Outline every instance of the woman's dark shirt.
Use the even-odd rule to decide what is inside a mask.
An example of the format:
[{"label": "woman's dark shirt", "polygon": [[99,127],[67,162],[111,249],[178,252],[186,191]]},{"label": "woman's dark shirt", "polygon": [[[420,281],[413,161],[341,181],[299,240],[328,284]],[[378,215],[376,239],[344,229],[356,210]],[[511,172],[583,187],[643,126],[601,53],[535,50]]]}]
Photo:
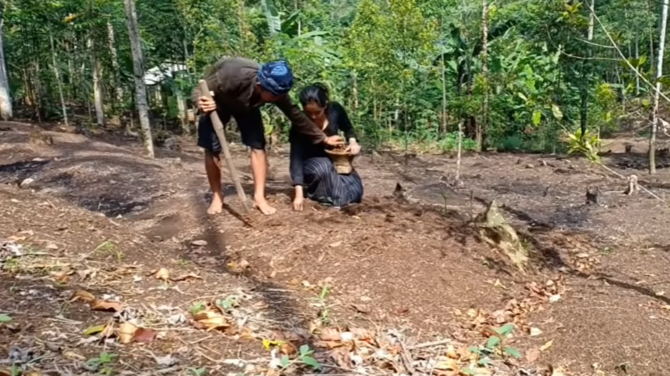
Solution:
[{"label": "woman's dark shirt", "polygon": [[[314,144],[309,138],[298,132],[292,127],[289,133],[290,149],[290,171],[293,185],[304,185],[303,164],[304,160],[315,157],[327,157],[323,144]],[[324,132],[328,136],[336,135],[341,131],[343,132],[347,141],[356,137],[353,127],[343,106],[336,102],[330,102],[327,111],[328,124]]]}]

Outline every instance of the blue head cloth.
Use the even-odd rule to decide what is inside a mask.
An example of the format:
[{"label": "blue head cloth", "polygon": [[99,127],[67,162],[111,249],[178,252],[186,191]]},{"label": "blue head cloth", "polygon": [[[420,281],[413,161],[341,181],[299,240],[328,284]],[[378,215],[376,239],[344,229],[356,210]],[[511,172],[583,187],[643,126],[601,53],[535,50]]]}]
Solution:
[{"label": "blue head cloth", "polygon": [[291,70],[286,61],[282,59],[282,60],[267,63],[261,66],[258,72],[258,79],[262,88],[272,93],[273,95],[280,96],[288,93],[292,87],[294,79]]}]

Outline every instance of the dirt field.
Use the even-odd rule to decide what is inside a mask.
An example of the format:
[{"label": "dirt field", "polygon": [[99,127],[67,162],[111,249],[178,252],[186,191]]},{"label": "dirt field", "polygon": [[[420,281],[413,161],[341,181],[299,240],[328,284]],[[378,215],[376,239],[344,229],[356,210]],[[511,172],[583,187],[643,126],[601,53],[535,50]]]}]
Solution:
[{"label": "dirt field", "polygon": [[[180,151],[157,149],[157,160],[144,159],[137,141],[110,134],[91,136],[46,130],[54,145],[30,142],[30,124],[0,122],[0,274],[0,322],[0,353],[0,375],[13,366],[27,374],[186,374],[274,374],[283,373],[489,375],[663,375],[670,366],[670,284],[664,272],[670,268],[670,214],[667,204],[644,192],[629,196],[623,194],[628,182],[585,160],[543,155],[487,154],[463,158],[462,185],[453,185],[456,161],[448,156],[409,156],[382,152],[361,156],[354,162],[365,183],[365,202],[339,211],[310,204],[303,213],[291,212],[287,150],[271,154],[270,200],[279,210],[274,216],[240,215],[241,206],[228,180],[225,190],[229,210],[217,217],[206,217],[208,190],[200,153],[192,140],[180,139]],[[531,253],[527,270],[521,273],[502,252],[483,241],[474,219],[495,198]],[[641,184],[664,201],[670,189],[669,159],[659,158],[659,173],[652,178],[644,171],[644,143],[634,140],[631,154],[618,139],[603,164],[625,176],[636,174]],[[251,190],[250,170],[244,151],[235,145],[235,161],[247,190]],[[498,345],[486,346],[495,330],[512,323],[515,329]],[[588,187],[600,188],[600,205],[585,205]],[[126,328],[134,327],[130,341],[123,340]],[[315,354],[299,353],[304,344]],[[290,365],[279,361],[287,353]]]}]

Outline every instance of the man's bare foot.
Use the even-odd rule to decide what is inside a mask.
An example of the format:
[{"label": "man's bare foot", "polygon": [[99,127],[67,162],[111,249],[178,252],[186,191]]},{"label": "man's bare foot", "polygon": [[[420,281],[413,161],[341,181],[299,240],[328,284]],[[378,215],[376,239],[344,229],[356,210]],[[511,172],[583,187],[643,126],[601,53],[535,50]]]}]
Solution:
[{"label": "man's bare foot", "polygon": [[223,205],[223,201],[220,196],[216,195],[214,195],[211,202],[210,206],[207,211],[207,214],[212,215],[218,214],[222,212]]},{"label": "man's bare foot", "polygon": [[275,213],[276,212],[276,208],[272,207],[267,201],[265,198],[260,199],[256,198],[255,200],[254,198],[254,207],[258,209],[259,211],[265,215],[271,215]]}]

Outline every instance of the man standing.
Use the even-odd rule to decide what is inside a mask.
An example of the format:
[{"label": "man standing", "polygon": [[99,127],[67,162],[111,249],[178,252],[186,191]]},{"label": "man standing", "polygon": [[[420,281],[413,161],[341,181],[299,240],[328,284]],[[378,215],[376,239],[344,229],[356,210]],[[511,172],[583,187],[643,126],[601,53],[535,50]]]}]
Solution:
[{"label": "man standing", "polygon": [[[293,84],[292,72],[284,60],[268,63],[261,66],[254,62],[243,58],[224,58],[208,69],[204,78],[213,94],[213,100],[200,96],[198,88],[194,89],[193,97],[201,113],[208,113],[216,110],[224,125],[233,117],[238,125],[243,143],[251,149],[251,166],[254,182],[254,205],[265,215],[273,214],[276,210],[265,199],[265,188],[267,169],[265,149],[266,142],[260,107],[267,103],[274,103],[289,119],[298,132],[304,134],[316,144],[321,143],[331,146],[342,144],[342,139],[338,136],[327,137],[291,100],[288,94]],[[198,128],[198,146],[205,148],[205,166],[210,187],[213,194],[212,202],[206,213],[215,214],[222,212],[223,200],[221,189],[220,157],[221,147],[209,116],[200,116]]]}]

